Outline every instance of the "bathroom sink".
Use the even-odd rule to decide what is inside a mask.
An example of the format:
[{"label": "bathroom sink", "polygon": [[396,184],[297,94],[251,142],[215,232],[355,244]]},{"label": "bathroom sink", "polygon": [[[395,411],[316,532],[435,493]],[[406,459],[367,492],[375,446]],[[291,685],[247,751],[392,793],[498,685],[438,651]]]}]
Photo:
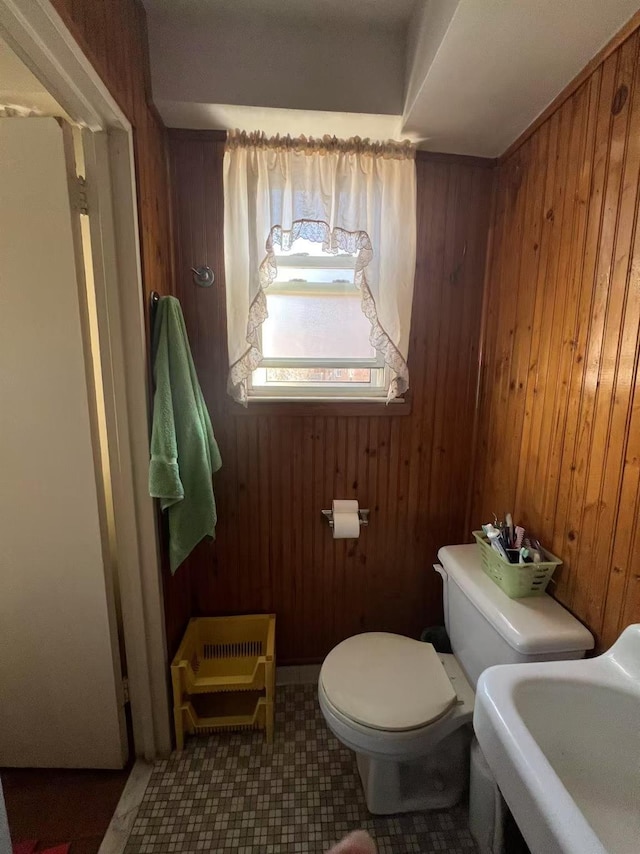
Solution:
[{"label": "bathroom sink", "polygon": [[594,659],[494,666],[485,671],[478,682],[473,726],[484,754],[502,792],[533,854],[637,854],[640,850],[640,624],[628,627],[608,652]]}]

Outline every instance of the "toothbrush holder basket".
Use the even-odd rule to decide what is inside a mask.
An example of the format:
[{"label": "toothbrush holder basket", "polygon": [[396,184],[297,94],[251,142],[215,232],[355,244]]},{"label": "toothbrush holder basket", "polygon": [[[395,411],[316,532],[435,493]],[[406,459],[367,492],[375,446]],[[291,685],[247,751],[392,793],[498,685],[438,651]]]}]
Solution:
[{"label": "toothbrush holder basket", "polygon": [[562,564],[561,560],[544,549],[547,560],[539,563],[519,564],[513,564],[505,561],[497,551],[491,547],[483,531],[472,531],[480,552],[481,566],[483,570],[502,590],[510,598],[515,599],[541,595],[545,590],[556,568]]}]

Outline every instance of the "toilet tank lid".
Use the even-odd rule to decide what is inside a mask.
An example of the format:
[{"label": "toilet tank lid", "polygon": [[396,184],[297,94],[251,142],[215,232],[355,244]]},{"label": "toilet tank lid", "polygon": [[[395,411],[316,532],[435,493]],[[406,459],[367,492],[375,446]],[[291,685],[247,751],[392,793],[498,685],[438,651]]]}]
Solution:
[{"label": "toilet tank lid", "polygon": [[438,556],[447,574],[511,647],[523,655],[533,655],[584,651],[594,648],[594,639],[590,632],[559,603],[546,593],[540,596],[512,600],[482,571],[477,544],[441,547]]}]

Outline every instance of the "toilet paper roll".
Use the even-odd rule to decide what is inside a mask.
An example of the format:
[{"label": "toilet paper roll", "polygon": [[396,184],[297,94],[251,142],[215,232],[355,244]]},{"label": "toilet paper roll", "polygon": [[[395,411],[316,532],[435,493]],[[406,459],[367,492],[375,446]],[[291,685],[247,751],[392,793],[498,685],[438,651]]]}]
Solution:
[{"label": "toilet paper roll", "polygon": [[333,539],[354,538],[358,538],[360,533],[360,523],[358,513],[358,500],[335,500],[332,502],[333,516]]},{"label": "toilet paper roll", "polygon": [[339,513],[358,513],[359,507],[358,500],[338,500],[334,499],[332,502],[332,510],[334,514]]},{"label": "toilet paper roll", "polygon": [[360,525],[357,513],[340,513],[334,514],[333,539],[358,538],[360,533]]}]

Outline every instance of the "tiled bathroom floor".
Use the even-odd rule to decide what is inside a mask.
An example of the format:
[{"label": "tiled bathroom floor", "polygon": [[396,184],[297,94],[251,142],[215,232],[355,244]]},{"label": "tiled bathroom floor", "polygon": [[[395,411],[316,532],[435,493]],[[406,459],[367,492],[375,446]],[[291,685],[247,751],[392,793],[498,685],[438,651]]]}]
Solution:
[{"label": "tiled bathroom floor", "polygon": [[291,685],[277,688],[276,731],[273,747],[266,746],[262,733],[249,732],[223,735],[189,741],[183,753],[175,754],[155,767],[126,848],[126,854],[170,854],[176,852],[235,852],[239,854],[278,854],[285,851],[306,854],[322,852],[353,828],[365,828],[375,837],[380,854],[408,854],[412,852],[438,852],[442,854],[470,854],[476,851],[467,826],[467,815],[464,807],[396,817],[372,817],[366,809],[353,754],[341,745],[327,729],[318,706],[315,685]]}]

